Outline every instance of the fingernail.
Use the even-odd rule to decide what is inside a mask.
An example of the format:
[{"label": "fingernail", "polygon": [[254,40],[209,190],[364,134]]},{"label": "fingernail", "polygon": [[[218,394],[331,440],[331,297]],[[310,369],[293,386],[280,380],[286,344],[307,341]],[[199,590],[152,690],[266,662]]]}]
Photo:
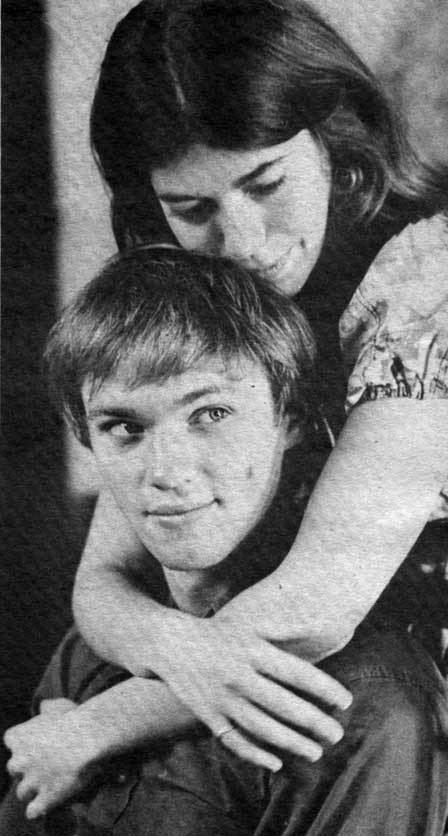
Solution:
[{"label": "fingernail", "polygon": [[339,742],[343,737],[345,732],[343,728],[338,724],[336,725],[327,726],[327,727],[322,735],[324,742],[333,745]]},{"label": "fingernail", "polygon": [[344,730],[340,727],[337,729],[333,729],[331,733],[331,742],[334,744],[338,743],[343,737],[344,735]]},{"label": "fingernail", "polygon": [[313,752],[309,757],[310,761],[314,763],[315,762],[316,762],[322,757],[323,753],[323,749],[320,747],[316,747],[316,748]]},{"label": "fingernail", "polygon": [[271,771],[275,773],[280,771],[282,769],[283,765],[282,761],[278,759],[272,759],[268,767]]}]

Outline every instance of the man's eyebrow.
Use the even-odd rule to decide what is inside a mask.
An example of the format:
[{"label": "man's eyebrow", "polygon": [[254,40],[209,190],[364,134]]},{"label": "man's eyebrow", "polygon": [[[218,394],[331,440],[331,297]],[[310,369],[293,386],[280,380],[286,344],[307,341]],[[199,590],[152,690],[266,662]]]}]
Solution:
[{"label": "man's eyebrow", "polygon": [[[231,184],[233,188],[241,188],[245,186],[262,175],[273,166],[285,158],[282,156],[261,164],[251,171],[239,177]],[[162,192],[156,195],[160,201],[174,204],[197,200],[201,200],[201,196],[197,194],[182,194],[174,192]]]},{"label": "man's eyebrow", "polygon": [[[101,417],[111,417],[135,420],[142,420],[138,412],[132,408],[108,406],[99,404],[91,409],[87,409],[87,418],[90,419]],[[219,394],[223,392],[223,387],[219,385],[211,384],[188,392],[184,395],[174,401],[174,406],[186,406],[191,404],[202,397],[214,394]]]},{"label": "man's eyebrow", "polygon": [[138,414],[133,408],[114,407],[102,406],[100,405],[86,410],[86,414],[88,419],[100,417],[111,417],[136,420],[136,422],[139,418]]},{"label": "man's eyebrow", "polygon": [[213,394],[219,394],[223,392],[222,386],[216,385],[209,385],[188,392],[175,401],[175,406],[186,406],[191,404],[203,397]]}]

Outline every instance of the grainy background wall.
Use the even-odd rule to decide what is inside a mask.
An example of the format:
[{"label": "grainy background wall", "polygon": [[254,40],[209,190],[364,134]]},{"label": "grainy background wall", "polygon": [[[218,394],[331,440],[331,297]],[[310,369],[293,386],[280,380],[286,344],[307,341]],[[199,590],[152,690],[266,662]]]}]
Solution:
[{"label": "grainy background wall", "polygon": [[[127,0],[4,0],[2,12],[4,124],[3,187],[2,409],[0,466],[0,617],[0,731],[25,716],[28,700],[41,670],[70,619],[69,598],[74,569],[79,556],[87,512],[80,498],[94,489],[95,479],[87,457],[65,443],[61,427],[54,419],[39,372],[39,360],[45,336],[57,310],[115,249],[109,226],[108,199],[90,155],[88,136],[89,109],[102,53],[115,23],[135,2]],[[448,5],[445,0],[314,0],[316,4],[384,80],[390,92],[407,115],[414,142],[428,159],[448,159]],[[66,503],[67,484],[72,502]]]}]

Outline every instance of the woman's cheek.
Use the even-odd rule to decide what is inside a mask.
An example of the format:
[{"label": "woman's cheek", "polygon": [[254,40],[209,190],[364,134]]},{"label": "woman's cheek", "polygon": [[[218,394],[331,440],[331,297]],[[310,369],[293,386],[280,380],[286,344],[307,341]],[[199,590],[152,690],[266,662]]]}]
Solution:
[{"label": "woman's cheek", "polygon": [[207,224],[198,226],[188,224],[167,216],[167,220],[171,230],[182,248],[188,251],[210,252],[207,244],[209,232]]}]

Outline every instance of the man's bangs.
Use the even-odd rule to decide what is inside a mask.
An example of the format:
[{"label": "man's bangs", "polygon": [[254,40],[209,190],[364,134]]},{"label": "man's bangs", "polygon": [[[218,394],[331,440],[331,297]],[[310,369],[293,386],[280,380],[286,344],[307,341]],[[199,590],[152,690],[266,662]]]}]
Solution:
[{"label": "man's bangs", "polygon": [[203,357],[210,354],[210,347],[202,334],[194,333],[187,334],[177,323],[172,323],[171,327],[157,328],[149,330],[147,335],[143,335],[124,351],[117,361],[115,372],[130,389],[153,382],[162,382],[171,377],[180,375],[193,368],[200,362]]},{"label": "man's bangs", "polygon": [[237,356],[246,355],[252,359],[258,359],[257,352],[239,343],[236,338],[240,328],[228,316],[222,315],[210,308],[210,301],[205,293],[203,299],[199,293],[195,298],[188,298],[186,283],[180,283],[177,276],[178,298],[169,300],[166,293],[164,304],[154,304],[154,300],[140,307],[134,319],[124,316],[115,336],[109,333],[106,348],[105,339],[101,340],[101,350],[97,356],[89,358],[89,376],[93,388],[97,389],[110,378],[119,377],[125,385],[131,388],[180,375],[198,365],[204,357],[219,357],[225,363]]},{"label": "man's bangs", "polygon": [[82,390],[88,399],[110,380],[116,379],[130,389],[178,376],[200,365],[203,359],[218,358],[224,364],[247,360],[262,365],[270,382],[277,413],[301,411],[302,401],[306,401],[311,381],[314,357],[314,340],[306,320],[293,302],[280,294],[266,282],[230,262],[178,250],[139,248],[113,260],[80,294],[66,310],[50,335],[45,358],[49,380],[55,403],[68,419],[79,439],[88,447],[89,439]]}]

